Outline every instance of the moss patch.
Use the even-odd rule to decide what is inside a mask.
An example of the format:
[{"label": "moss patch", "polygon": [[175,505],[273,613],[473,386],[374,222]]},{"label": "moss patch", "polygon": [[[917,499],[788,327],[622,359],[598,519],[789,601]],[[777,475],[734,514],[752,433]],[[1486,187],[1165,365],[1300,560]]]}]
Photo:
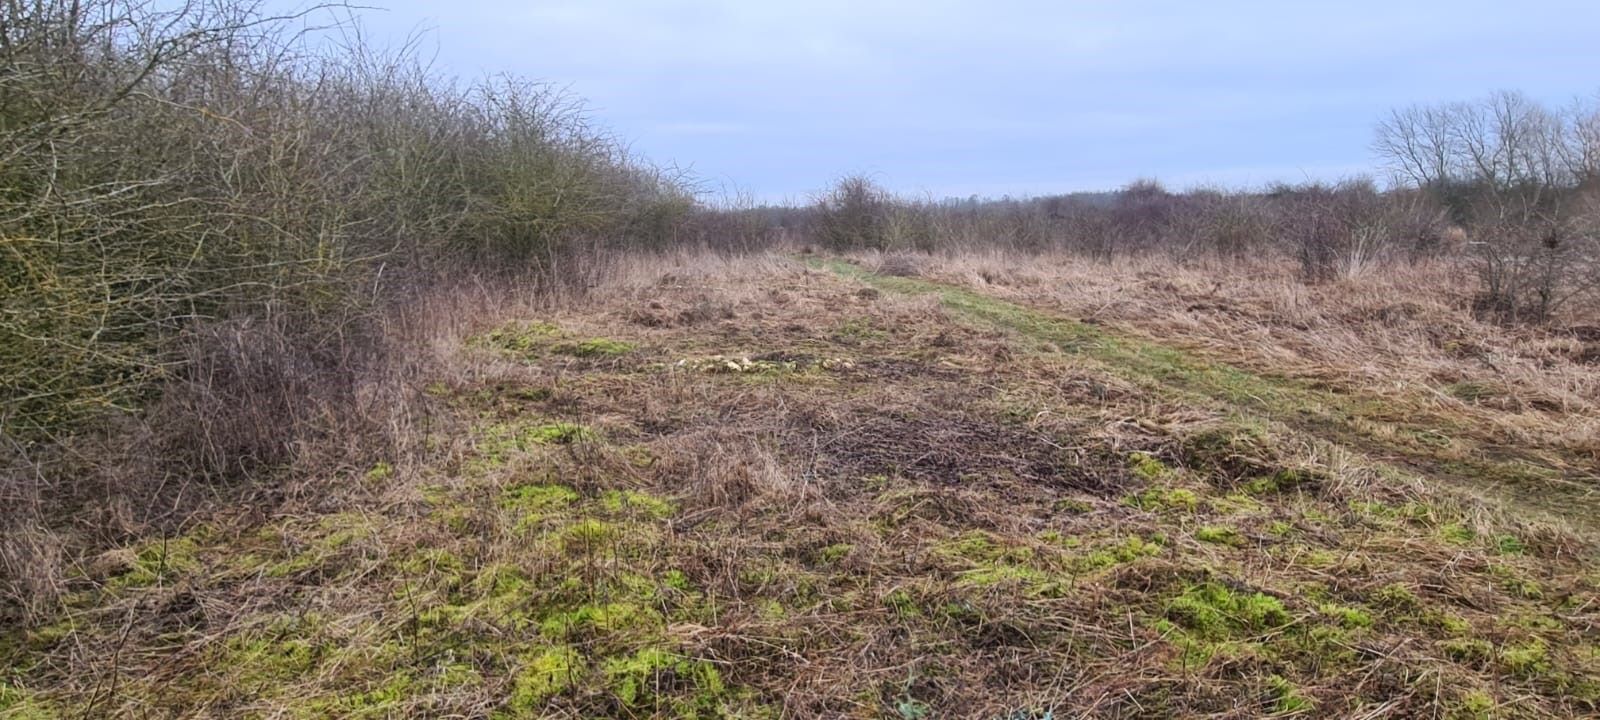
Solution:
[{"label": "moss patch", "polygon": [[596,338],[576,342],[556,344],[552,349],[556,352],[582,358],[618,357],[632,352],[636,347],[632,344],[627,342],[603,338]]},{"label": "moss patch", "polygon": [[1233,527],[1207,525],[1196,530],[1194,536],[1196,540],[1207,543],[1237,547],[1245,544],[1245,540],[1241,533]]},{"label": "moss patch", "polygon": [[564,691],[584,674],[584,660],[573,648],[566,646],[554,646],[523,657],[521,669],[515,675],[511,694],[507,701],[507,708],[519,716],[533,717],[539,715],[546,701],[555,695]]},{"label": "moss patch", "polygon": [[537,351],[548,344],[561,333],[560,328],[552,324],[543,322],[522,322],[509,324],[470,338],[467,343],[471,346],[481,347],[497,351],[510,356],[526,358],[537,356]]},{"label": "moss patch", "polygon": [[608,660],[603,667],[611,691],[624,707],[641,707],[661,694],[668,693],[679,696],[673,704],[683,711],[715,708],[726,690],[718,670],[709,662],[692,660],[671,651],[659,648],[643,648],[629,656]]},{"label": "moss patch", "polygon": [[633,490],[607,490],[600,498],[602,507],[608,512],[615,514],[638,514],[655,519],[666,519],[677,513],[677,505],[673,501],[646,493]]}]

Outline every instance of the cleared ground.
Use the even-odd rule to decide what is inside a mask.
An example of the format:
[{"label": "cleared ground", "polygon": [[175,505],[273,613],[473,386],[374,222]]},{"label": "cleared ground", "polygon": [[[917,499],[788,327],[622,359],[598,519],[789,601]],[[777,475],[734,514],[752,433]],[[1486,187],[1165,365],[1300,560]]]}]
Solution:
[{"label": "cleared ground", "polygon": [[[1379,289],[1358,299],[1302,297],[1270,314],[1284,298],[1139,268],[1025,268],[992,261],[895,262],[760,258],[637,271],[578,310],[513,314],[441,339],[434,460],[419,467],[364,467],[267,508],[241,508],[177,536],[110,553],[84,569],[68,611],[52,624],[0,638],[0,717],[716,717],[1003,718],[1253,716],[1567,717],[1600,713],[1600,579],[1590,538],[1596,523],[1595,367],[1586,340],[1512,338]],[[1376,312],[1322,328],[1306,315]],[[1427,335],[1449,319],[1457,335]]]}]

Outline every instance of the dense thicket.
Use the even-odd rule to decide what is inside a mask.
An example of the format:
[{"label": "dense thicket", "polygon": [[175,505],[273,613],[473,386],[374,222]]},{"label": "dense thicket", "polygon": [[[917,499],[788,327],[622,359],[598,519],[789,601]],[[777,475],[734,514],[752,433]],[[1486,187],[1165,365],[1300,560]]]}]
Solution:
[{"label": "dense thicket", "polygon": [[0,316],[0,358],[9,390],[0,411],[10,433],[49,433],[107,406],[134,406],[149,377],[174,361],[172,337],[200,321],[247,314],[292,313],[305,324],[350,311],[424,273],[545,265],[577,238],[658,242],[693,201],[672,179],[627,157],[617,143],[586,125],[580,107],[550,87],[503,77],[464,87],[429,76],[409,55],[374,56],[359,46],[333,53],[308,51],[291,18],[274,18],[228,3],[161,12],[140,1],[6,3],[0,27],[0,227],[4,312]]},{"label": "dense thicket", "polygon": [[[581,105],[551,86],[501,76],[465,85],[432,75],[410,51],[375,54],[335,7],[277,17],[235,0],[179,4],[121,0],[31,0],[0,4],[0,500],[7,505],[0,546],[0,580],[36,573],[37,552],[62,544],[43,516],[57,513],[94,532],[111,532],[175,513],[150,493],[174,495],[189,482],[260,476],[292,465],[331,438],[359,434],[365,451],[379,454],[407,406],[404,387],[389,381],[407,350],[391,348],[382,327],[403,304],[444,280],[512,273],[539,283],[580,282],[594,248],[621,244],[658,246],[673,240],[676,227],[696,206],[677,176],[631,158],[620,143],[588,124]],[[12,581],[0,590],[21,604],[48,593]],[[87,502],[117,516],[115,523],[84,509]]]}]

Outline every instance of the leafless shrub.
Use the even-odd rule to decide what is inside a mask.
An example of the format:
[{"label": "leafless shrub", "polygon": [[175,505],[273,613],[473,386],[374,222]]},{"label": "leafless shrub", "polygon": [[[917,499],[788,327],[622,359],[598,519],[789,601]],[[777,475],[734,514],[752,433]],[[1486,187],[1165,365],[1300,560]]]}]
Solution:
[{"label": "leafless shrub", "polygon": [[1294,247],[1304,278],[1318,282],[1359,276],[1367,272],[1395,247],[1395,231],[1390,204],[1369,180],[1355,180],[1333,187],[1314,185],[1281,188],[1275,192],[1287,211],[1280,218],[1280,231]]},{"label": "leafless shrub", "polygon": [[1496,217],[1478,224],[1479,239],[1470,243],[1478,260],[1480,291],[1474,306],[1480,314],[1508,321],[1543,322],[1572,301],[1590,297],[1600,286],[1600,241],[1591,224],[1581,217],[1558,212],[1549,213],[1529,212]]},{"label": "leafless shrub", "polygon": [[1479,312],[1504,320],[1543,322],[1569,302],[1591,298],[1600,284],[1600,259],[1594,229],[1596,208],[1586,199],[1600,174],[1595,128],[1600,125],[1600,109],[1591,100],[1555,112],[1516,92],[1498,92],[1480,101],[1431,106],[1418,106],[1397,110],[1377,128],[1375,148],[1398,178],[1438,198],[1471,233],[1480,279]]},{"label": "leafless shrub", "polygon": [[923,252],[990,250],[1033,254],[1065,250],[1102,260],[1128,255],[1160,253],[1180,258],[1238,261],[1267,255],[1297,257],[1304,262],[1308,279],[1320,280],[1365,272],[1379,264],[1402,258],[1419,259],[1457,251],[1460,243],[1447,237],[1444,211],[1431,197],[1410,192],[1384,192],[1365,179],[1333,186],[1280,186],[1261,191],[1200,189],[1174,194],[1152,180],[1140,180],[1114,193],[1091,193],[1024,199],[912,200],[891,195],[863,178],[847,178],[812,208],[797,215],[784,215],[784,228],[821,240],[832,250],[912,250]]},{"label": "leafless shrub", "polygon": [[819,239],[826,247],[836,250],[855,249],[884,249],[887,244],[893,197],[863,174],[843,177],[816,202],[816,232]]},{"label": "leafless shrub", "polygon": [[[581,293],[610,267],[595,256],[617,246],[661,247],[677,243],[696,200],[680,173],[640,163],[613,137],[591,125],[580,102],[553,86],[501,77],[465,86],[436,76],[407,48],[385,55],[356,42],[331,53],[304,36],[305,17],[341,24],[344,9],[319,5],[280,17],[249,1],[150,3],[133,0],[45,0],[0,5],[0,262],[0,436],[8,455],[0,490],[28,508],[0,519],[0,535],[19,538],[63,536],[69,556],[96,538],[59,530],[105,510],[127,515],[122,532],[181,520],[181,508],[200,498],[291,475],[324,476],[403,450],[419,381],[411,366],[426,354],[392,344],[413,336],[392,327],[446,278],[523,275],[551,294]],[[0,597],[47,604],[49,585],[19,575],[24,544],[7,545]],[[120,448],[112,453],[65,452],[97,444]]]}]

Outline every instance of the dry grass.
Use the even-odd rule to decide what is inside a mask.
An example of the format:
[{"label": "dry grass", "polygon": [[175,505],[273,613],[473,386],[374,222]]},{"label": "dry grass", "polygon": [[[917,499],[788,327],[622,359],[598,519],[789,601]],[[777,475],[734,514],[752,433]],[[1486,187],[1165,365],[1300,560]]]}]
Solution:
[{"label": "dry grass", "polygon": [[925,259],[926,275],[1156,339],[1276,375],[1311,379],[1341,389],[1399,390],[1437,408],[1483,425],[1498,444],[1557,448],[1596,463],[1600,461],[1600,318],[1574,314],[1549,327],[1509,327],[1474,320],[1471,314],[1472,280],[1465,268],[1449,261],[1390,268],[1331,283],[1307,285],[1285,261],[1247,264],[1185,264],[1153,257],[1090,264],[1067,256],[1023,259],[1002,254],[964,254]]},{"label": "dry grass", "polygon": [[[146,540],[86,561],[52,621],[0,635],[0,712],[102,716],[259,717],[830,717],[1569,716],[1595,712],[1600,695],[1593,556],[1587,533],[1449,490],[1405,463],[1242,405],[1226,405],[1182,385],[1112,372],[1095,358],[971,313],[936,295],[771,256],[736,259],[687,254],[624,259],[583,304],[461,291],[435,302],[412,342],[437,357],[424,391],[436,410],[410,433],[431,450],[415,463],[354,468],[263,513],[227,508],[178,537]],[[1422,368],[1404,355],[1410,326],[1352,322],[1336,336],[1352,350],[1315,349],[1311,329],[1180,307],[1206,272],[1161,273],[1177,290],[1125,292],[1122,306],[1087,310],[1119,287],[1103,268],[923,258],[918,272],[1101,322],[1094,329],[1163,339],[1196,354],[1295,373],[1390,348],[1396,358],[1313,376],[1335,387],[1388,387]],[[1213,271],[1231,305],[1333,317],[1332,290],[1262,289]],[[1585,381],[1573,379],[1524,379],[1530,387]]]}]

